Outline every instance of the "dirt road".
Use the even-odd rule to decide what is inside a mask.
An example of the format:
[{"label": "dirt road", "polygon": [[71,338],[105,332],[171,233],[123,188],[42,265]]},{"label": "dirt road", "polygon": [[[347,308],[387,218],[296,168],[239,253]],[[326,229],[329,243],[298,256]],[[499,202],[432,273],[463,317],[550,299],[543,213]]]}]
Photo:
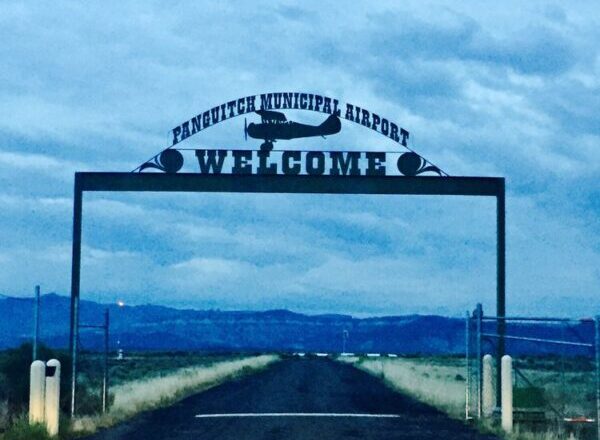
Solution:
[{"label": "dirt road", "polygon": [[285,360],[263,372],[219,386],[188,398],[171,407],[142,414],[128,422],[90,437],[89,440],[212,439],[456,439],[491,439],[495,437],[481,435],[461,422],[449,418],[437,410],[387,388],[380,380],[350,366],[322,359]]}]

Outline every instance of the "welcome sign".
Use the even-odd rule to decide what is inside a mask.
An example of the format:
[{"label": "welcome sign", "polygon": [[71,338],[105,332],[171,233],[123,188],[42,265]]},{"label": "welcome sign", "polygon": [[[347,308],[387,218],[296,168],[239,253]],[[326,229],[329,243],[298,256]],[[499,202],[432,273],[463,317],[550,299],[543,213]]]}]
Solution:
[{"label": "welcome sign", "polygon": [[[280,92],[246,96],[226,102],[199,113],[171,130],[171,145],[135,170],[140,172],[150,168],[176,174],[183,166],[184,158],[182,153],[190,149],[178,147],[181,142],[212,126],[235,117],[251,113],[259,114],[261,123],[244,123],[244,136],[262,140],[260,150],[238,149],[195,149],[195,160],[198,165],[197,171],[202,174],[232,174],[289,175],[374,176],[397,175],[414,176],[429,172],[439,175],[446,175],[441,170],[408,147],[409,132],[395,123],[375,112],[324,95],[298,92]],[[313,137],[323,137],[337,134],[341,129],[341,120],[350,121],[382,135],[403,146],[407,151],[403,153],[397,152],[322,151],[274,150],[273,143],[277,141]],[[327,118],[320,124],[314,125],[288,120],[285,110],[305,110],[328,114]]]},{"label": "welcome sign", "polygon": [[[325,151],[270,150],[264,148],[257,150],[193,149],[196,165],[195,169],[201,174],[228,174],[247,175],[251,174],[268,175],[302,175],[319,176],[323,175],[340,176],[372,176],[403,175],[412,176],[426,172],[440,173],[437,168],[427,164],[421,157],[414,153],[385,152]],[[174,168],[183,164],[183,158],[182,153],[189,152],[170,149],[164,151],[159,159],[165,168],[173,165],[173,169],[162,169],[173,173]]]}]

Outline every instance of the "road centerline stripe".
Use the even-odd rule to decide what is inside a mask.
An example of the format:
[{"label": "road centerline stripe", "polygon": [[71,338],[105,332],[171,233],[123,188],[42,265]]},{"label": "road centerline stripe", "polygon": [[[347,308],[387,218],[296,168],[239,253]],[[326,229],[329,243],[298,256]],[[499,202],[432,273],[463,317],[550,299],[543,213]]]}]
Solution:
[{"label": "road centerline stripe", "polygon": [[225,418],[248,417],[344,417],[367,418],[398,418],[401,416],[397,414],[381,414],[359,413],[217,413],[213,414],[197,414],[194,418]]}]

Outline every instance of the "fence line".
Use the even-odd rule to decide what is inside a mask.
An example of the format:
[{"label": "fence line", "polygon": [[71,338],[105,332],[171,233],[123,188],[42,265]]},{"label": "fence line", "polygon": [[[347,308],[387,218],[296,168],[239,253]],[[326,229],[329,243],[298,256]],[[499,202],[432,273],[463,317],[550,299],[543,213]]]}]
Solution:
[{"label": "fence line", "polygon": [[540,342],[572,346],[578,346],[592,348],[594,347],[594,344],[588,343],[576,342],[556,340],[540,338],[525,337],[517,336],[506,335],[502,335],[487,333],[481,333],[481,336],[485,337],[502,338],[515,340],[519,340],[535,342]]}]

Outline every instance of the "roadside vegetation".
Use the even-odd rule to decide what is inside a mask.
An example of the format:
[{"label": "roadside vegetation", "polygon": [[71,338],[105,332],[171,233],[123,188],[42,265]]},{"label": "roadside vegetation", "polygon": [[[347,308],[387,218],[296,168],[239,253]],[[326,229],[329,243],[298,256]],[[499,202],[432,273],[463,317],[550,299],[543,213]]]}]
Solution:
[{"label": "roadside vegetation", "polygon": [[[102,356],[95,353],[82,353],[78,386],[78,418],[72,423],[65,415],[61,423],[61,438],[73,438],[122,421],[140,412],[171,404],[180,399],[224,382],[263,369],[279,358],[274,355],[229,355],[173,352],[169,353],[137,353],[127,354],[124,359],[118,360],[112,356],[109,364],[110,380],[109,413],[101,415]],[[29,366],[31,362],[31,344],[25,344],[18,348],[0,352],[0,440],[44,440],[48,438],[42,426],[29,426],[27,418],[29,391]],[[61,410],[66,415],[69,409],[69,386],[68,375],[70,360],[66,352],[41,347],[39,358],[47,360],[53,358],[58,358],[63,366],[61,386]]]},{"label": "roadside vegetation", "polygon": [[459,358],[435,358],[431,359],[415,358],[391,358],[381,357],[377,358],[345,357],[339,360],[351,363],[361,369],[382,379],[391,387],[414,397],[423,402],[439,408],[454,417],[464,416],[465,398],[464,367]]},{"label": "roadside vegetation", "polygon": [[83,416],[76,419],[72,427],[73,431],[77,433],[91,433],[100,428],[106,428],[144,411],[171,405],[175,402],[195,393],[202,391],[222,383],[264,369],[279,358],[274,355],[260,355],[256,356],[239,358],[232,360],[221,360],[198,366],[183,367],[163,374],[146,377],[124,382],[112,388],[114,399],[109,412],[105,415],[91,416]]},{"label": "roadside vegetation", "polygon": [[[465,420],[465,368],[464,359],[460,357],[439,357],[409,357],[387,358],[341,357],[337,360],[349,363],[369,373],[379,377],[391,387],[412,396],[421,401],[441,409],[452,417]],[[515,359],[514,364],[535,387],[543,390],[544,402],[572,417],[585,416],[595,418],[595,391],[593,365],[590,359],[525,356],[519,359]],[[567,434],[559,435],[555,425],[550,423],[532,428],[526,424],[516,425],[514,434],[506,437],[500,430],[497,422],[488,419],[477,425],[482,431],[495,433],[513,440],[551,440],[567,438]],[[527,394],[529,385],[524,383],[520,377],[516,379],[515,400],[520,389]],[[591,431],[595,436],[595,427],[590,426],[574,438],[587,438]],[[546,404],[543,409],[552,414],[550,407]],[[514,409],[519,409],[516,400]]]}]

